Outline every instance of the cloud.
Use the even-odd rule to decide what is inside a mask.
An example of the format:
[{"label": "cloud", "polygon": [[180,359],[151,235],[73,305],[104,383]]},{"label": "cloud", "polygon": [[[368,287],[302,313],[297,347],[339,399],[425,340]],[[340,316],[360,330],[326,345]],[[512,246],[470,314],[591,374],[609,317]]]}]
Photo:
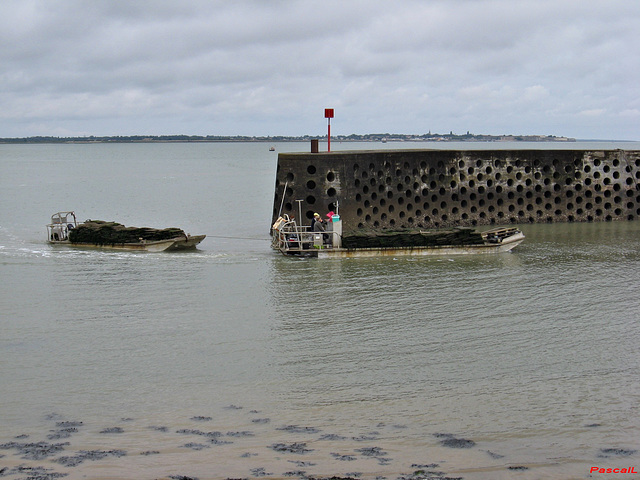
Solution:
[{"label": "cloud", "polygon": [[604,109],[592,109],[588,110],[584,110],[578,113],[581,115],[587,117],[599,117],[603,116],[606,112],[606,110]]},{"label": "cloud", "polygon": [[594,125],[583,112],[621,112],[640,108],[640,94],[637,83],[640,67],[634,47],[639,44],[640,5],[624,0],[595,0],[586,4],[577,0],[437,0],[433,1],[331,0],[319,4],[310,0],[167,1],[67,0],[5,0],[0,25],[0,91],[0,136],[24,136],[79,129],[94,134],[318,134],[324,127],[322,108],[336,107],[335,130],[348,134],[370,131],[421,132],[459,130],[481,133],[539,133],[557,127],[553,134],[583,137],[637,138],[638,132],[622,115],[612,115],[604,125]]}]

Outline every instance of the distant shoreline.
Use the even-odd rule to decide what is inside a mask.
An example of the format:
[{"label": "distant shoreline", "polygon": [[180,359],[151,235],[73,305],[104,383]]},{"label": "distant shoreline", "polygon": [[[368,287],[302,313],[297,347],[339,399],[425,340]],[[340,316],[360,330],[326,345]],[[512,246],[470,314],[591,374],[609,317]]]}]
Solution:
[{"label": "distant shoreline", "polygon": [[[172,135],[150,136],[137,135],[133,136],[93,136],[71,137],[38,136],[19,138],[0,138],[0,144],[96,143],[200,143],[223,142],[260,142],[264,143],[283,142],[307,142],[314,139],[322,140],[324,136],[222,136]],[[397,134],[368,134],[358,135],[354,134],[346,136],[342,135],[332,136],[332,141],[337,142],[447,142],[455,141],[482,142],[503,142],[507,141],[542,142],[575,142],[576,138],[560,137],[549,135],[478,135],[469,133],[461,135],[451,133],[447,134],[433,134],[429,133],[421,135]]]}]

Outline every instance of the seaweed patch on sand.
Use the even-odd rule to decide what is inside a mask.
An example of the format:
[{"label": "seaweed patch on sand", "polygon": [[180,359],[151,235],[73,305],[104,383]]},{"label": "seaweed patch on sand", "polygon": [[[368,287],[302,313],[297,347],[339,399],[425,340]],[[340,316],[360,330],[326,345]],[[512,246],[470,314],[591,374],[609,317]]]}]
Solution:
[{"label": "seaweed patch on sand", "polygon": [[[127,421],[126,428],[115,426],[105,428],[103,418],[91,422],[67,421],[57,415],[49,418],[40,438],[48,437],[50,441],[32,441],[27,439],[40,437],[38,433],[15,435],[11,441],[0,443],[0,451],[14,451],[14,455],[5,455],[2,462],[10,461],[5,468],[0,467],[0,477],[17,476],[16,480],[51,480],[71,475],[75,478],[90,478],[101,476],[122,480],[127,478],[123,472],[143,472],[146,478],[185,479],[209,478],[213,470],[218,478],[271,478],[383,480],[433,480],[448,479],[436,463],[408,461],[412,449],[397,445],[399,426],[394,423],[381,423],[353,428],[337,425],[303,425],[283,422],[275,425],[266,416],[256,419],[257,411],[231,405],[211,414],[185,415],[172,421],[144,422],[121,416],[119,421]],[[443,441],[469,442],[449,434],[436,434]],[[220,458],[225,458],[224,471],[218,471]],[[398,452],[397,458],[391,458],[388,452]],[[211,429],[202,429],[203,422],[210,425]],[[51,442],[58,438],[64,438],[65,442]],[[182,470],[179,475],[174,473],[176,467]],[[334,429],[333,433],[324,433],[328,428]],[[24,465],[18,465],[17,456]]]},{"label": "seaweed patch on sand", "polygon": [[436,438],[440,438],[441,445],[450,448],[458,448],[462,449],[471,448],[475,446],[475,442],[472,440],[462,438],[458,438],[451,434],[442,433],[433,434]]}]

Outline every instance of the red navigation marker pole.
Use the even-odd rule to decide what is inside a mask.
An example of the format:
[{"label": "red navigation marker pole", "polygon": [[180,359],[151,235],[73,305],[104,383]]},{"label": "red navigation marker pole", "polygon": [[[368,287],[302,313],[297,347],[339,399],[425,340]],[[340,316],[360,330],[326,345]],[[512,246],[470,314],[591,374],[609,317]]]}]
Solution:
[{"label": "red navigation marker pole", "polygon": [[330,124],[330,119],[334,117],[334,109],[325,108],[325,116],[328,120],[328,133],[327,137],[328,141],[328,152],[330,152],[330,141],[331,133]]}]

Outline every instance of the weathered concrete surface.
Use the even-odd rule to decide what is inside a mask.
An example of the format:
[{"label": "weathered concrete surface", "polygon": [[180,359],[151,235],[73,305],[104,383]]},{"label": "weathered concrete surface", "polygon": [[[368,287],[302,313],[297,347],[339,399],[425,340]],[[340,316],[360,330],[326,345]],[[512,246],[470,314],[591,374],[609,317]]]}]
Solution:
[{"label": "weathered concrete surface", "polygon": [[536,223],[634,220],[640,218],[640,151],[608,150],[603,151],[583,150],[373,150],[365,151],[310,153],[279,153],[273,209],[274,222],[280,212],[299,217],[297,200],[301,200],[303,224],[307,223],[316,211],[323,216],[338,205],[345,233],[366,229],[371,230]]}]

